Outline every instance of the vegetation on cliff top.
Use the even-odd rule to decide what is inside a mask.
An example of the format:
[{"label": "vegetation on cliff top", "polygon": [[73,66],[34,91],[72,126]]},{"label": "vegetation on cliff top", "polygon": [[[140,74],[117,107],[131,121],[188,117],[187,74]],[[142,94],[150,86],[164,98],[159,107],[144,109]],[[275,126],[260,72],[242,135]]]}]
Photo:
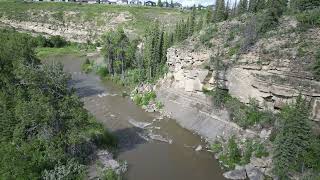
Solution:
[{"label": "vegetation on cliff top", "polygon": [[[145,28],[149,25],[150,21],[157,19],[169,29],[173,27],[176,22],[188,15],[187,12],[169,8],[138,6],[121,6],[117,5],[95,4],[62,3],[47,2],[35,3],[29,3],[21,1],[0,1],[0,17],[6,17],[11,20],[28,21],[62,24],[68,22],[72,22],[76,24],[86,22],[91,23],[96,26],[108,26],[119,22],[122,27],[135,31],[141,36],[144,32]],[[112,17],[118,17],[117,22],[110,21]]]}]

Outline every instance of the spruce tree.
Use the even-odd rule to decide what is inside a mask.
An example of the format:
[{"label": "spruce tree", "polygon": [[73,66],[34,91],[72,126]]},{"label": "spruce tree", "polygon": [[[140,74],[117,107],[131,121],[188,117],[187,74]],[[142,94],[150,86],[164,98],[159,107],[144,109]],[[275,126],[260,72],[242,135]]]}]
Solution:
[{"label": "spruce tree", "polygon": [[253,12],[253,13],[257,12],[257,0],[249,0],[249,12]]},{"label": "spruce tree", "polygon": [[268,0],[267,6],[272,17],[276,20],[286,11],[288,4],[288,0]]},{"label": "spruce tree", "polygon": [[301,11],[317,8],[319,8],[320,6],[320,1],[318,0],[291,0],[290,2],[290,6],[295,9]]},{"label": "spruce tree", "polygon": [[266,0],[256,0],[256,12],[258,12],[266,8]]},{"label": "spruce tree", "polygon": [[225,0],[217,0],[216,3],[216,7],[214,15],[214,19],[216,23],[217,22],[224,21],[226,17],[225,12]]},{"label": "spruce tree", "polygon": [[213,21],[213,12],[212,8],[208,7],[207,7],[206,11],[205,20],[206,25],[207,25]]},{"label": "spruce tree", "polygon": [[273,161],[274,163],[274,173],[282,179],[287,179],[289,173],[301,168],[304,163],[303,157],[307,150],[310,144],[311,133],[311,129],[309,123],[309,106],[305,99],[303,99],[300,95],[297,99],[295,104],[288,105],[281,111],[280,116],[280,125],[278,129],[278,133],[275,140]]},{"label": "spruce tree", "polygon": [[238,14],[240,14],[240,15],[247,12],[248,1],[246,0],[240,0],[238,6]]},{"label": "spruce tree", "polygon": [[189,35],[192,35],[195,30],[195,26],[196,16],[196,9],[195,4],[192,9],[192,12],[190,17],[190,21],[189,24],[190,22],[189,29]]}]

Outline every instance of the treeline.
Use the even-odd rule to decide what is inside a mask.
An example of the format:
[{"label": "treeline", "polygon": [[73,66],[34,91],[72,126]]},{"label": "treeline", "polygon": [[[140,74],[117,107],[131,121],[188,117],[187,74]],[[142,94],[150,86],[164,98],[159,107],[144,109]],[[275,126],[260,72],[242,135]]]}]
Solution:
[{"label": "treeline", "polygon": [[102,125],[97,123],[94,118],[89,115],[87,111],[83,108],[83,104],[72,89],[68,88],[67,84],[70,76],[63,72],[63,68],[61,64],[41,64],[39,60],[35,57],[34,49],[37,45],[35,38],[28,35],[15,32],[8,30],[0,30],[0,140],[0,179],[83,179],[85,176],[86,166],[97,147],[107,145],[113,144],[114,140],[104,129]]},{"label": "treeline", "polygon": [[319,11],[320,1],[316,0],[291,0],[290,2],[287,0],[246,0],[234,1],[234,3],[232,6],[230,0],[216,0],[215,8],[214,10],[209,8],[207,9],[206,22],[218,22],[222,21],[241,15],[245,13],[255,13],[262,12],[266,13],[269,17],[271,21],[277,21],[280,16],[284,13],[288,11],[300,12],[307,11],[312,11],[314,10]]},{"label": "treeline", "polygon": [[150,26],[146,29],[145,34],[142,40],[130,40],[125,34],[122,28],[118,28],[117,30],[106,33],[101,39],[103,47],[102,51],[104,56],[107,67],[104,71],[107,73],[101,73],[110,75],[114,78],[119,79],[126,84],[135,84],[146,81],[153,82],[164,75],[167,71],[166,60],[167,62],[166,52],[169,47],[186,39],[202,28],[202,18],[197,18],[196,8],[194,8],[186,20],[182,20],[178,22],[173,30],[167,30],[157,21],[152,22]]}]

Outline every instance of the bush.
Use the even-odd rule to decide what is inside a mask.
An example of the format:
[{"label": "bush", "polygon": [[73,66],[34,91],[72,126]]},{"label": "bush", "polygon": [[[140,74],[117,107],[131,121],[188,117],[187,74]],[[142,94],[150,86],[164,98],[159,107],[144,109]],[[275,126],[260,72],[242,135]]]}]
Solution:
[{"label": "bush", "polygon": [[255,143],[255,148],[254,146],[255,152],[255,156],[259,158],[263,157],[267,157],[269,154],[269,153],[263,144],[259,143]]},{"label": "bush", "polygon": [[162,109],[164,106],[162,102],[158,101],[156,103],[156,108],[158,109]]},{"label": "bush", "polygon": [[86,59],[84,63],[81,65],[81,69],[83,72],[88,73],[92,71],[93,69],[91,62],[90,63],[89,59]]},{"label": "bush", "polygon": [[252,140],[248,140],[248,138],[245,142],[243,154],[241,158],[241,164],[243,164],[244,165],[249,163],[250,161],[250,159],[254,151],[253,145],[253,141]]},{"label": "bush", "polygon": [[220,160],[224,162],[222,163],[228,166],[226,167],[230,167],[228,168],[234,169],[235,165],[240,163],[241,158],[241,154],[237,144],[236,145],[235,137],[233,136],[230,138],[229,138],[227,146],[227,152],[220,156]]},{"label": "bush", "polygon": [[118,175],[115,171],[111,169],[106,169],[108,170],[103,171],[102,178],[100,179],[105,180],[120,180],[122,179],[120,175]]},{"label": "bush", "polygon": [[263,126],[270,126],[274,121],[275,117],[273,113],[268,111],[260,110],[258,107],[258,103],[255,99],[251,99],[249,105],[247,106],[235,98],[231,98],[226,102],[226,106],[230,113],[231,119],[235,122],[240,126],[244,128],[247,128],[256,124],[259,124]]},{"label": "bush", "polygon": [[318,8],[319,9],[315,9],[306,11],[299,13],[296,15],[297,19],[301,24],[302,25],[304,26],[302,27],[306,27],[308,28],[310,26],[320,26],[320,9]]},{"label": "bush", "polygon": [[42,179],[47,180],[66,179],[72,179],[79,180],[84,178],[85,176],[85,166],[78,163],[77,161],[73,160],[69,160],[65,165],[60,163],[59,163],[51,170],[44,170],[43,174],[42,175]]},{"label": "bush", "polygon": [[210,147],[210,148],[214,153],[218,153],[222,151],[223,151],[223,149],[222,144],[218,141],[214,142]]},{"label": "bush", "polygon": [[210,41],[213,37],[215,33],[216,32],[218,31],[217,27],[213,25],[209,26],[205,31],[205,33],[201,34],[200,37],[200,42],[206,46],[208,47],[212,47],[212,43]]},{"label": "bush", "polygon": [[96,72],[96,74],[100,76],[100,78],[105,78],[109,73],[107,67],[101,67],[103,66],[99,67],[98,68]]},{"label": "bush", "polygon": [[139,94],[139,93],[134,95],[133,97],[133,101],[138,105],[141,106],[145,106],[149,104],[150,102],[156,98],[156,95],[154,91],[149,91],[151,92],[147,92],[143,94]]},{"label": "bush", "polygon": [[313,71],[314,75],[317,80],[320,80],[320,50],[318,50],[315,56],[316,61],[315,62],[314,66],[313,67]]},{"label": "bush", "polygon": [[67,41],[62,37],[58,35],[59,36],[51,36],[48,41],[49,41],[50,47],[60,48],[65,46],[67,45]]},{"label": "bush", "polygon": [[[294,104],[288,105],[284,107],[280,114],[278,133],[275,140],[274,145],[273,161],[274,165],[274,173],[282,179],[287,179],[289,174],[293,172],[298,172],[305,167],[306,161],[306,155],[310,150],[310,144],[312,139],[311,128],[309,124],[309,117],[310,113],[309,108],[309,103],[304,99],[300,95]],[[316,161],[320,161],[320,157],[315,157]]]}]

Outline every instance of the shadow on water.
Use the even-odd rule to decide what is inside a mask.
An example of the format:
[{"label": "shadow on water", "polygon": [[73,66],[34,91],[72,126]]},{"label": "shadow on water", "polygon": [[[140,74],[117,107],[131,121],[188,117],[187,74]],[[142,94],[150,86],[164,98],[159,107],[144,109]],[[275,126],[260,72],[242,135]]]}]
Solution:
[{"label": "shadow on water", "polygon": [[100,94],[106,91],[99,89],[91,85],[83,85],[84,80],[82,79],[78,79],[76,80],[71,80],[69,81],[69,85],[74,88],[75,88],[76,91],[78,96],[81,98],[93,96]]},{"label": "shadow on water", "polygon": [[117,138],[118,139],[119,151],[117,152],[121,153],[124,152],[129,151],[136,148],[139,144],[143,144],[148,142],[144,138],[140,136],[144,134],[145,134],[145,130],[135,127],[129,127],[131,128],[126,128],[113,131],[112,134],[114,134]]}]

